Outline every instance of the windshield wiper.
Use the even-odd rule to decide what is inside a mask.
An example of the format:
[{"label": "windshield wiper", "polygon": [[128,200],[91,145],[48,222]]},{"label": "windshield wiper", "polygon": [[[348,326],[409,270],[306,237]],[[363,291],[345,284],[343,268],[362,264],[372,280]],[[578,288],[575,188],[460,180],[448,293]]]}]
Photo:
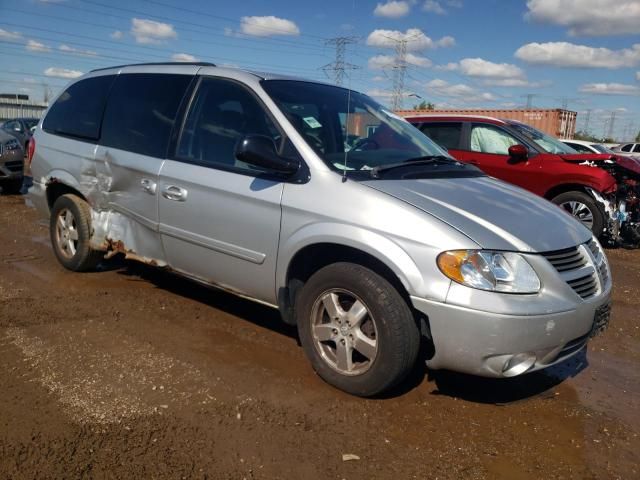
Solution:
[{"label": "windshield wiper", "polygon": [[464,165],[453,158],[441,155],[429,155],[419,157],[411,158],[401,162],[378,166],[371,169],[370,171],[372,178],[379,178],[380,173],[399,168],[416,165],[446,164]]}]

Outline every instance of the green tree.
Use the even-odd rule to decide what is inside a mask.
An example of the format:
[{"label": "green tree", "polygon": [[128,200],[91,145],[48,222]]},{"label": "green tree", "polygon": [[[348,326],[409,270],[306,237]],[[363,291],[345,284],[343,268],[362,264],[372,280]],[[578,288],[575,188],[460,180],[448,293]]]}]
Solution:
[{"label": "green tree", "polygon": [[413,106],[414,110],[433,110],[435,109],[435,105],[431,102],[427,102],[423,100],[422,102],[416,105]]}]

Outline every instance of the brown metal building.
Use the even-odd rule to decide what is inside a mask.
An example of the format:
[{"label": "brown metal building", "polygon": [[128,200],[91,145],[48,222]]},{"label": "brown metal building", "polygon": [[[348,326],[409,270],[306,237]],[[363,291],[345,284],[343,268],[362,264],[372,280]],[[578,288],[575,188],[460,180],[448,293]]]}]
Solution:
[{"label": "brown metal building", "polygon": [[576,128],[576,122],[577,112],[561,109],[519,109],[509,110],[495,109],[477,110],[473,109],[465,110],[402,110],[395,113],[405,116],[437,114],[478,115],[487,116],[504,119],[513,119],[529,125],[555,137],[562,138],[573,138]]}]

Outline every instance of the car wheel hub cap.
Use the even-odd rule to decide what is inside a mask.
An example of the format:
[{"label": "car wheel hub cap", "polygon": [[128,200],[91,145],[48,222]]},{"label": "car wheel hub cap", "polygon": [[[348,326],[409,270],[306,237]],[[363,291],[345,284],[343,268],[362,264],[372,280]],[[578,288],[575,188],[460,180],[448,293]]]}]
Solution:
[{"label": "car wheel hub cap", "polygon": [[70,258],[76,255],[78,239],[78,233],[75,218],[72,212],[68,209],[63,209],[58,214],[56,222],[56,237],[58,249],[65,257]]},{"label": "car wheel hub cap", "polygon": [[592,229],[594,220],[593,215],[591,211],[588,206],[581,202],[577,201],[570,201],[561,204],[561,207],[565,209],[569,213],[584,224],[587,228]]},{"label": "car wheel hub cap", "polygon": [[341,289],[333,289],[321,294],[314,304],[311,317],[314,346],[326,364],[336,371],[344,375],[359,375],[368,371],[378,354],[378,337],[375,321],[369,310],[361,299],[351,292]]}]

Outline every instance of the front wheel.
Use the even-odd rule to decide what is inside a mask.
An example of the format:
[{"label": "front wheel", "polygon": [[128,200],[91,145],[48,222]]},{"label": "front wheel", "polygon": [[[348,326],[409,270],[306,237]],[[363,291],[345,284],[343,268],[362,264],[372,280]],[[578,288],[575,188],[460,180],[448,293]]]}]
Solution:
[{"label": "front wheel", "polygon": [[551,201],[573,216],[589,229],[593,232],[594,236],[599,237],[603,231],[605,223],[604,213],[602,209],[592,197],[586,193],[578,191],[569,191],[554,197]]},{"label": "front wheel", "polygon": [[362,266],[348,263],[336,263],[325,267],[314,274],[303,287],[296,303],[297,322],[302,346],[314,369],[325,381],[349,393],[360,396],[370,396],[375,395],[399,383],[410,371],[414,365],[418,354],[420,339],[419,330],[409,307],[397,290],[386,280],[374,272]]}]

